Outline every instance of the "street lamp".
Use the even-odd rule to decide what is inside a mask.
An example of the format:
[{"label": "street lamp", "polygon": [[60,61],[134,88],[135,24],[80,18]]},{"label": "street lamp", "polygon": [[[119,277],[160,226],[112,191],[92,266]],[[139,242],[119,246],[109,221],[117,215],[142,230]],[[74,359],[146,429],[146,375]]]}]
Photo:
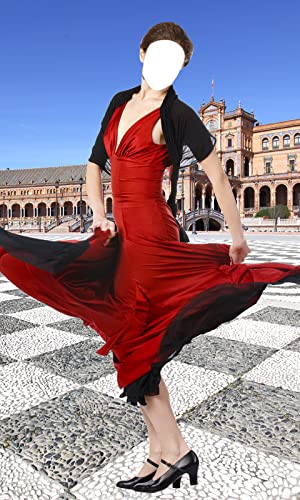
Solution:
[{"label": "street lamp", "polygon": [[207,217],[206,230],[208,233],[209,229],[209,220],[210,212],[210,208],[208,208],[207,211]]},{"label": "street lamp", "polygon": [[82,185],[84,181],[82,177],[82,175],[79,180],[80,186],[80,232],[83,232],[83,222],[82,205]]},{"label": "street lamp", "polygon": [[182,227],[185,228],[185,218],[184,201],[184,173],[185,169],[182,169],[182,185],[181,198],[181,202],[182,220]]},{"label": "street lamp", "polygon": [[195,213],[196,209],[195,198],[196,198],[195,194],[195,173],[197,168],[197,164],[196,164],[192,166],[192,171],[193,175],[192,180],[193,178],[193,188],[192,192],[193,198],[193,211],[192,228],[192,234],[197,234],[196,227]]},{"label": "street lamp", "polygon": [[5,228],[5,224],[4,211],[4,204],[5,196],[5,192],[3,192],[3,208],[2,206],[3,212],[3,229]]},{"label": "street lamp", "polygon": [[102,200],[104,206],[104,196],[105,186],[103,182],[102,183]]},{"label": "street lamp", "polygon": [[63,210],[62,211],[62,216],[64,217],[66,215],[65,212],[64,202],[63,198],[64,194],[64,188],[61,187],[60,189],[60,193],[61,205]]},{"label": "street lamp", "polygon": [[56,208],[55,212],[56,220],[56,226],[58,226],[58,197],[57,192],[59,184],[59,181],[57,181],[55,182],[56,196]]}]

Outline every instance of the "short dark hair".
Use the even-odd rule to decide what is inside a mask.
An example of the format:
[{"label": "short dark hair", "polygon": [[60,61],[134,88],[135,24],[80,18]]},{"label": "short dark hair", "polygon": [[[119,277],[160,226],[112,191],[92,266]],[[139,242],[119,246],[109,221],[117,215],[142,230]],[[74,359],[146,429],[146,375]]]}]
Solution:
[{"label": "short dark hair", "polygon": [[181,26],[173,22],[163,22],[155,24],[151,27],[141,40],[140,47],[145,53],[150,43],[160,40],[171,40],[178,43],[183,49],[185,53],[185,57],[183,67],[187,66],[191,58],[194,48],[193,44],[188,36]]}]

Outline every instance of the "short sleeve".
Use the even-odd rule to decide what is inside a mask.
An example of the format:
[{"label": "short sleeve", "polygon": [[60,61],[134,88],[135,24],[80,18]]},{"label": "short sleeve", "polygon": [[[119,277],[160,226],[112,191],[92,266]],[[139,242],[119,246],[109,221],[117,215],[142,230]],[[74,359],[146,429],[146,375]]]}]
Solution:
[{"label": "short sleeve", "polygon": [[101,127],[94,144],[92,148],[91,154],[87,161],[89,161],[99,165],[100,169],[106,171],[110,176],[110,170],[106,166],[109,162],[107,153],[104,145],[103,138],[104,132],[114,109],[117,97],[121,93],[116,93],[112,98],[106,110],[101,123]]},{"label": "short sleeve", "polygon": [[98,134],[95,141],[94,145],[93,145],[91,154],[87,161],[89,161],[96,164],[100,167],[101,170],[105,170],[105,166],[107,154],[104,144],[103,139],[103,135],[102,126],[101,129]]},{"label": "short sleeve", "polygon": [[187,146],[191,151],[198,162],[202,161],[211,153],[214,148],[216,143],[216,139],[209,131],[206,127],[197,113],[189,106],[187,106],[187,112],[184,114],[185,118],[184,123],[183,146]]}]

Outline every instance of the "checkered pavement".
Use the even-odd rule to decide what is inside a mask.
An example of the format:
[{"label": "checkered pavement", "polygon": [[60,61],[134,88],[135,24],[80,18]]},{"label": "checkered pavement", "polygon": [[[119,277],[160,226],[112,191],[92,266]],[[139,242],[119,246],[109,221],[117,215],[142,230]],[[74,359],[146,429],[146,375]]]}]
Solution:
[{"label": "checkered pavement", "polygon": [[[147,457],[148,438],[141,411],[120,398],[111,353],[106,357],[95,354],[103,340],[89,327],[85,327],[80,319],[65,315],[32,298],[16,287],[0,274],[0,499],[61,499],[139,499],[146,498],[235,499],[300,499],[300,286],[291,284],[269,285],[257,303],[235,319],[204,335],[198,337],[185,347],[177,357],[164,366],[162,373],[168,387],[173,409],[184,437],[200,458],[198,485],[190,487],[187,475],[183,477],[181,489],[168,488],[159,493],[150,495],[117,488],[115,484],[119,479],[133,476]],[[252,251],[244,262],[273,261],[299,264],[300,249],[291,244],[276,242],[269,243],[256,240],[249,243]]]}]

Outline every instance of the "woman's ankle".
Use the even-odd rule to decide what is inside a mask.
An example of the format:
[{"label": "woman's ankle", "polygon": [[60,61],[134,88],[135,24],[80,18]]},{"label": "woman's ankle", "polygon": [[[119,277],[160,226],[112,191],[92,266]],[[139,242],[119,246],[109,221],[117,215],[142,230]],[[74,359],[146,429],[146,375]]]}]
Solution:
[{"label": "woman's ankle", "polygon": [[159,451],[155,450],[155,451],[150,449],[148,455],[148,457],[154,461],[159,460],[160,460],[162,452],[160,449]]},{"label": "woman's ankle", "polygon": [[165,448],[162,448],[161,455],[162,458],[169,457],[173,457],[175,458],[179,456],[182,456],[190,451],[191,449],[185,442],[174,446]]}]

